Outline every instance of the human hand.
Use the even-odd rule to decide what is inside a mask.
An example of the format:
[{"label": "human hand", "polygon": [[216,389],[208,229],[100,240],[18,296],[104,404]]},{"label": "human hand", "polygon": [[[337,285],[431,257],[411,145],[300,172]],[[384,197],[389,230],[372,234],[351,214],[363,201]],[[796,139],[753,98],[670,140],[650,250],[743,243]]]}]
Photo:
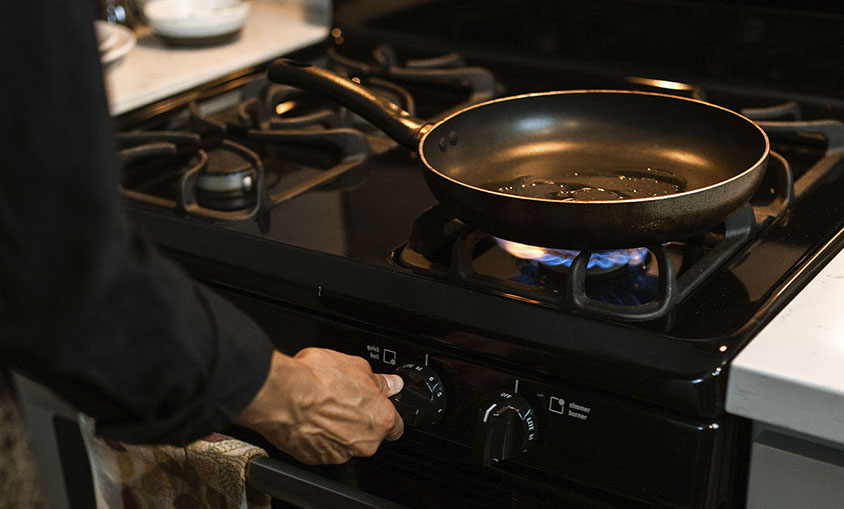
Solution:
[{"label": "human hand", "polygon": [[403,434],[403,423],[388,397],[398,393],[404,383],[398,375],[373,374],[366,360],[327,349],[307,348],[292,357],[274,351],[269,375],[259,392],[238,418],[238,423],[259,432],[275,446],[306,464],[342,464],[352,457],[374,455],[383,439],[396,440]]}]

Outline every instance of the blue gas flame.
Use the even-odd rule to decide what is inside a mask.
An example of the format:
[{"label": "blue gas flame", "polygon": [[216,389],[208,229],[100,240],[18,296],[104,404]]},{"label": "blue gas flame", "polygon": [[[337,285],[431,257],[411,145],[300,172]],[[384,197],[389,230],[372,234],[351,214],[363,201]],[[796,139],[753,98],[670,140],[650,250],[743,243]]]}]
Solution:
[{"label": "blue gas flame", "polygon": [[[576,250],[541,248],[499,239],[496,239],[497,243],[509,253],[519,258],[535,261],[546,265],[570,267],[574,259],[580,252]],[[633,249],[626,249],[592,252],[587,264],[587,270],[594,269],[606,270],[627,265],[636,266],[643,264],[649,251],[645,248],[635,248]]]},{"label": "blue gas flame", "polygon": [[[594,268],[609,269],[626,265],[637,266],[644,262],[648,250],[644,248],[592,252],[587,264],[587,271]],[[579,253],[578,251],[564,250],[555,250],[554,254],[547,259],[541,262],[551,266],[562,265],[566,267],[570,267],[574,259]]]}]

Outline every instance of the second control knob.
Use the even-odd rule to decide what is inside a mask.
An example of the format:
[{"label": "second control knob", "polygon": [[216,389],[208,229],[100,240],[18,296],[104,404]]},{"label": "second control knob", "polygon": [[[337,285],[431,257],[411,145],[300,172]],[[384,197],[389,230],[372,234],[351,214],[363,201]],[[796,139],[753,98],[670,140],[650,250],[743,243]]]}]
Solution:
[{"label": "second control knob", "polygon": [[418,363],[408,363],[397,368],[396,373],[405,381],[402,391],[390,398],[407,427],[419,428],[437,422],[445,412],[446,404],[446,398],[441,379],[431,367]]},{"label": "second control knob", "polygon": [[525,452],[536,443],[537,439],[536,417],[533,409],[527,400],[522,396],[510,391],[502,391],[483,400],[478,409],[478,421],[476,425],[473,452],[473,459],[478,463],[484,466],[489,466],[497,462],[517,457]]}]

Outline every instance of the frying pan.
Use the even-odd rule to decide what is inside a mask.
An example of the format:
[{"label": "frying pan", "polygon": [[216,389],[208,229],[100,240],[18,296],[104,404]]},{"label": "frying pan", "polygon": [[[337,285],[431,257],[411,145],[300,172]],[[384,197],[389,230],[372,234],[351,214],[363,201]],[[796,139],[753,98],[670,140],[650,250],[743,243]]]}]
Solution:
[{"label": "frying pan", "polygon": [[431,124],[420,120],[354,82],[311,64],[280,58],[268,66],[268,79],[322,94],[369,120],[402,146],[418,153],[425,168],[424,179],[435,197],[457,217],[474,228],[508,240],[544,247],[587,250],[635,247],[684,238],[719,224],[748,201],[764,175],[770,150],[766,133],[750,120],[730,110],[697,100],[654,93],[605,90],[562,91],[521,95],[494,100],[471,106]]}]

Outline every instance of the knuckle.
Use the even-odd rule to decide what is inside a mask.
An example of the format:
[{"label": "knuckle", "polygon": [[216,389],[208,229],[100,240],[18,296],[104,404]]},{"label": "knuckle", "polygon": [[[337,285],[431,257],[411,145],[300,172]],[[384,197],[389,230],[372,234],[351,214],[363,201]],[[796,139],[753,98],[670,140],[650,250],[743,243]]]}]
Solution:
[{"label": "knuckle", "polygon": [[380,443],[374,442],[366,442],[368,443],[361,444],[356,448],[357,456],[362,457],[370,457],[374,455],[377,451]]},{"label": "knuckle", "polygon": [[368,361],[362,357],[356,356],[352,356],[352,363],[356,365],[359,368],[368,372],[372,372]]},{"label": "knuckle", "polygon": [[389,431],[394,428],[397,422],[400,418],[391,402],[385,399],[385,403],[383,404],[375,415],[375,422],[381,436],[385,435]]},{"label": "knuckle", "polygon": [[306,358],[320,355],[320,349],[313,347],[306,347],[296,353],[295,358]]},{"label": "knuckle", "polygon": [[400,417],[398,417],[395,425],[386,438],[391,441],[397,440],[403,436],[404,432],[404,424]]},{"label": "knuckle", "polygon": [[372,372],[371,377],[373,382],[380,393],[384,392],[386,383],[382,375],[373,373]]}]

